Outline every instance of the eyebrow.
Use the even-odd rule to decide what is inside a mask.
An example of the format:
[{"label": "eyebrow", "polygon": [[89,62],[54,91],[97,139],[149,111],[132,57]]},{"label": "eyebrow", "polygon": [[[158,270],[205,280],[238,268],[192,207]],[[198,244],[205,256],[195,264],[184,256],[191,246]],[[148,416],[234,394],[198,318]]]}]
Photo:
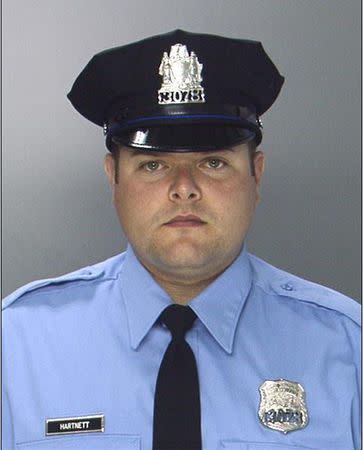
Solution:
[{"label": "eyebrow", "polygon": [[148,156],[154,156],[156,157],[161,155],[159,154],[163,152],[144,151],[132,150],[131,157],[132,158],[133,158],[137,156],[143,156],[141,157]]},{"label": "eyebrow", "polygon": [[168,152],[158,151],[160,152],[154,151],[147,151],[131,150],[131,158],[133,158],[139,156],[143,157],[148,156],[160,157],[165,153],[175,155],[175,154],[194,153],[198,153],[213,154],[222,152],[235,153],[236,149],[232,147],[232,148],[216,150],[201,151],[179,152],[174,152],[172,151]]}]

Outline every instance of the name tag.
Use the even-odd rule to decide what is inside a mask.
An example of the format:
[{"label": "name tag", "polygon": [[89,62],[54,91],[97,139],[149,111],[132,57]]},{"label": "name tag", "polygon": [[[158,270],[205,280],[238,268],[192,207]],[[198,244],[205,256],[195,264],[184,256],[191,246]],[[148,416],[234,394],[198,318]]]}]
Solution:
[{"label": "name tag", "polygon": [[90,416],[84,416],[63,418],[47,419],[46,422],[46,436],[52,435],[67,434],[85,433],[94,432],[104,432],[104,415],[94,415]]}]

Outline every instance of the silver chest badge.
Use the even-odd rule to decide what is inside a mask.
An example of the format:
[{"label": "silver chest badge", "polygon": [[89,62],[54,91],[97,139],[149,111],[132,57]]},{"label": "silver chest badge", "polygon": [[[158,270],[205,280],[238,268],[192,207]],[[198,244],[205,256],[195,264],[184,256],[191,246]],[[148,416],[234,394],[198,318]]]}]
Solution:
[{"label": "silver chest badge", "polygon": [[179,43],[171,46],[170,53],[164,52],[159,69],[159,73],[162,77],[162,85],[158,92],[158,104],[202,103],[205,103],[205,96],[203,87],[201,85],[202,78],[201,73],[203,66],[198,60],[198,58],[194,51],[191,51],[190,55],[185,45]]},{"label": "silver chest badge", "polygon": [[271,429],[283,432],[285,434],[292,431],[304,428],[308,422],[308,414],[305,402],[305,391],[301,384],[281,379],[273,381],[267,380],[261,385],[259,389],[261,397],[261,401],[258,415],[263,425]]}]

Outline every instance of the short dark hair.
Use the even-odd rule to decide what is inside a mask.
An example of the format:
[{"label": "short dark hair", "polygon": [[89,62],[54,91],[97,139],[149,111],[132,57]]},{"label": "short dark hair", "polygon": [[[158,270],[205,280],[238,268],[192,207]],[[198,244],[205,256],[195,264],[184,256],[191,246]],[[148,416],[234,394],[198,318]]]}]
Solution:
[{"label": "short dark hair", "polygon": [[[120,149],[121,151],[122,146],[113,142],[112,141],[111,149],[111,153],[114,160],[115,168],[115,175],[114,180],[116,184],[118,183],[119,175],[118,169],[119,163]],[[255,176],[255,174],[254,157],[256,152],[257,146],[256,141],[253,139],[246,143],[248,147],[249,157],[251,176]]]},{"label": "short dark hair", "polygon": [[247,142],[249,155],[250,168],[251,176],[255,176],[255,170],[254,159],[257,147],[257,145],[255,139],[253,139]]},{"label": "short dark hair", "polygon": [[114,162],[115,172],[114,180],[116,184],[118,183],[119,175],[118,171],[119,161],[120,151],[122,147],[118,144],[112,141],[111,146],[111,154],[113,158]]}]

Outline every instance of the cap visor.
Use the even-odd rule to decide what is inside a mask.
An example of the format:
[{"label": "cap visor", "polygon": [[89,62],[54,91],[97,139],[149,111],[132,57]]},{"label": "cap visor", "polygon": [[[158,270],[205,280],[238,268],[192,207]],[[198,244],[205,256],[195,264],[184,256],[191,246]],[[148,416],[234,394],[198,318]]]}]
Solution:
[{"label": "cap visor", "polygon": [[193,125],[182,125],[160,126],[130,130],[110,137],[113,142],[130,147],[135,148],[146,149],[165,152],[169,151],[182,152],[217,150],[231,147],[251,140],[257,135],[254,131],[247,129],[234,126],[218,125],[209,125],[195,124]]}]

